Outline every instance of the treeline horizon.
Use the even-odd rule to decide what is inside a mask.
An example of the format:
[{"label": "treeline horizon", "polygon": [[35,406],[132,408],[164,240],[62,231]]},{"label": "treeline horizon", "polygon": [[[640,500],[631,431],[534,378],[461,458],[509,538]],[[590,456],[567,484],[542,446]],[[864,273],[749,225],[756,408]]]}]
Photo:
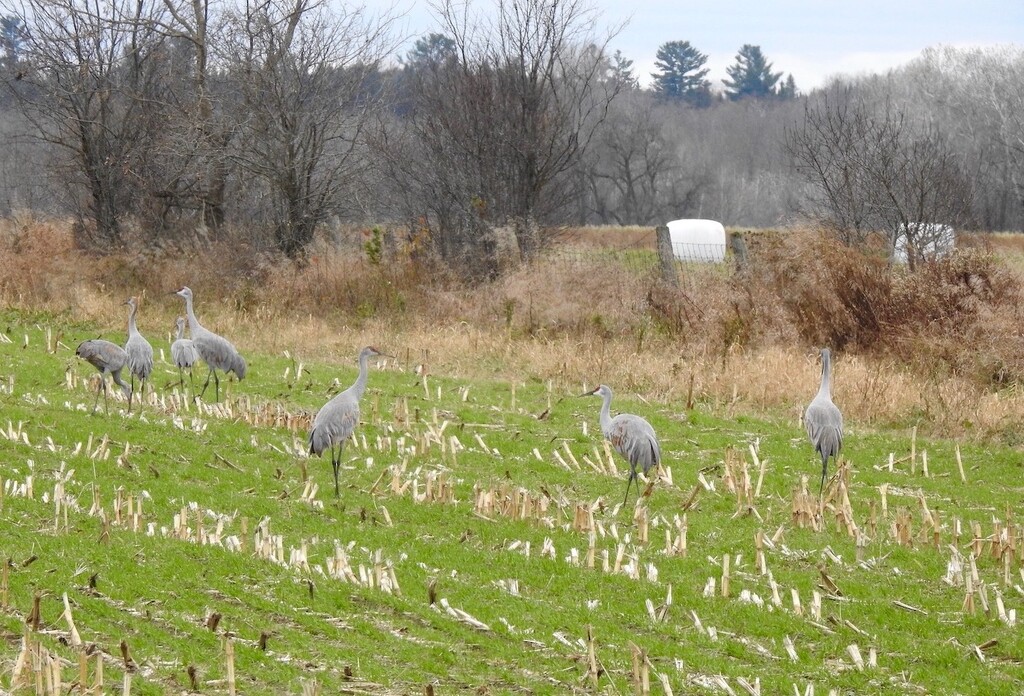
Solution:
[{"label": "treeline horizon", "polygon": [[511,242],[527,260],[545,244],[548,229],[562,225],[656,225],[675,218],[710,217],[732,227],[780,227],[806,221],[823,224],[845,243],[859,243],[867,229],[890,231],[925,221],[978,231],[1024,231],[1024,51],[1017,47],[981,49],[934,48],[886,74],[837,76],[805,94],[752,43],[741,47],[720,95],[707,79],[706,56],[684,39],[659,46],[657,72],[649,89],[641,86],[628,56],[610,50],[614,36],[598,36],[591,9],[581,1],[523,0],[500,5],[489,22],[467,22],[450,3],[437,7],[440,31],[424,36],[393,65],[399,44],[393,18],[371,17],[364,9],[272,0],[258,6],[172,0],[113,3],[97,10],[74,0],[30,0],[26,5],[1,2],[3,83],[0,128],[7,144],[0,157],[0,215],[22,211],[73,218],[78,245],[99,253],[241,234],[250,247],[301,260],[315,237],[347,225],[384,225],[409,248],[484,278],[493,275],[496,249]]}]

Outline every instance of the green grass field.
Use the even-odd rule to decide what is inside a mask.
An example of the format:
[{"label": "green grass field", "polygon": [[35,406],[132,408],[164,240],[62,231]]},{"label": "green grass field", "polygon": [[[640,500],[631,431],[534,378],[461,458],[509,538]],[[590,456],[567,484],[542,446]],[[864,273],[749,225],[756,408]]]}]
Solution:
[{"label": "green grass field", "polygon": [[[326,398],[355,379],[355,356],[337,356],[337,364],[301,363],[299,356],[250,354],[247,380],[230,384],[220,406],[194,406],[177,394],[177,371],[160,361],[155,372],[156,396],[128,416],[121,398],[92,414],[95,369],[73,356],[78,341],[98,335],[98,328],[7,311],[0,346],[0,560],[5,561],[0,599],[0,691],[56,693],[56,672],[66,693],[93,686],[101,659],[105,693],[121,693],[127,668],[132,693],[427,693],[541,693],[600,692],[751,693],[932,693],[1015,693],[1024,679],[1024,637],[1014,621],[1024,599],[1020,452],[962,443],[963,483],[953,441],[918,441],[911,459],[911,432],[869,432],[847,422],[848,489],[835,480],[820,529],[798,523],[793,500],[803,475],[816,505],[817,465],[798,423],[777,413],[727,417],[708,404],[653,403],[620,390],[611,408],[647,416],[659,434],[667,468],[639,509],[621,506],[626,466],[616,457],[612,474],[597,423],[599,400],[540,378],[470,383],[441,374],[420,374],[400,358],[373,365],[357,437],[345,449],[340,502],[334,499],[329,460],[307,458],[304,446],[309,419]],[[168,344],[150,334],[158,359]],[[756,546],[763,531],[763,573]],[[381,345],[402,359],[403,346]],[[122,343],[123,330],[102,335]]]}]

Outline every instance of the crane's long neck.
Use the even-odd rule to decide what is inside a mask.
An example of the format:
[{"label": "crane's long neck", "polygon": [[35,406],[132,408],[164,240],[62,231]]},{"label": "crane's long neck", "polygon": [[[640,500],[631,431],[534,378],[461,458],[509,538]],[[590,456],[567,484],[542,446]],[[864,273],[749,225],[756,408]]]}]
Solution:
[{"label": "crane's long neck", "polygon": [[184,337],[184,322],[179,322],[175,325],[177,326],[176,336],[176,340],[182,340]]},{"label": "crane's long neck", "polygon": [[831,399],[830,388],[831,363],[829,354],[826,353],[822,355],[822,372],[821,383],[818,394],[827,397]]},{"label": "crane's long neck", "polygon": [[131,304],[130,311],[128,321],[128,331],[129,335],[137,334],[138,333],[136,321],[137,306]]},{"label": "crane's long neck", "polygon": [[191,296],[185,295],[186,313],[190,330],[194,334],[204,329],[196,317],[193,307],[193,302]]},{"label": "crane's long neck", "polygon": [[366,388],[368,377],[368,363],[370,355],[366,354],[361,354],[359,358],[359,373],[357,378],[351,388],[352,392],[357,400],[361,398]]},{"label": "crane's long neck", "polygon": [[610,406],[612,398],[612,394],[610,390],[605,390],[602,395],[603,401],[599,418],[602,431],[606,431],[610,429],[611,425]]}]

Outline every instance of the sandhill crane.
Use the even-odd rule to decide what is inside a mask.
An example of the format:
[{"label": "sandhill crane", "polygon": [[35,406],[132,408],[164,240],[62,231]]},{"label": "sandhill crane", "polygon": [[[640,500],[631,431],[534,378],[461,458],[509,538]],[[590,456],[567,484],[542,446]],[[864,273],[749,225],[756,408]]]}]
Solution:
[{"label": "sandhill crane", "polygon": [[[601,385],[581,396],[598,395],[604,399],[600,412],[600,424],[604,437],[610,441],[614,449],[630,463],[630,472],[623,504],[627,502],[630,485],[637,477],[638,465],[646,475],[652,467],[656,468],[661,461],[660,447],[654,429],[646,419],[633,414],[620,414],[613,418],[609,415],[613,391],[607,385]],[[637,487],[639,492],[639,481]]]},{"label": "sandhill crane", "polygon": [[842,443],[843,418],[839,408],[832,402],[830,386],[831,364],[831,356],[829,348],[823,348],[820,352],[822,367],[820,387],[816,395],[807,408],[804,417],[804,424],[811,443],[820,455],[822,462],[822,476],[818,496],[821,497],[827,472],[828,458],[833,457],[837,462]]},{"label": "sandhill crane", "polygon": [[97,408],[99,395],[102,390],[105,403],[105,411],[109,414],[107,397],[106,374],[112,375],[114,382],[122,388],[126,398],[131,399],[131,388],[121,379],[121,370],[128,364],[128,356],[124,349],[112,342],[100,339],[84,340],[76,350],[76,355],[88,362],[101,372],[100,383],[94,403],[93,414]]},{"label": "sandhill crane", "polygon": [[174,293],[185,299],[187,317],[193,346],[201,359],[208,364],[209,371],[200,396],[204,394],[212,375],[215,382],[215,400],[219,401],[219,379],[216,371],[234,372],[240,381],[245,377],[247,365],[244,359],[227,339],[204,328],[197,319],[193,307],[193,293],[186,285]]},{"label": "sandhill crane", "polygon": [[190,381],[194,394],[194,384],[192,367],[199,357],[192,340],[184,337],[185,318],[179,316],[176,320],[176,338],[171,345],[171,355],[173,364],[179,369],[179,385],[183,387],[183,370],[188,368],[190,375]]},{"label": "sandhill crane", "polygon": [[[128,338],[124,348],[128,358],[128,365],[132,383],[132,396],[134,392],[134,381],[137,376],[141,381],[141,393],[140,402],[145,398],[145,384],[153,369],[153,349],[147,340],[139,333],[136,323],[136,316],[138,308],[138,298],[131,297],[124,303],[130,307],[128,322]],[[132,399],[130,394],[128,410],[130,412]]]},{"label": "sandhill crane", "polygon": [[368,361],[371,356],[388,356],[372,346],[363,347],[359,355],[359,375],[351,386],[328,401],[318,412],[314,418],[308,438],[310,454],[321,456],[326,449],[330,448],[335,486],[335,498],[340,497],[339,480],[340,462],[344,443],[352,434],[359,421],[359,401],[365,391],[368,374]]}]

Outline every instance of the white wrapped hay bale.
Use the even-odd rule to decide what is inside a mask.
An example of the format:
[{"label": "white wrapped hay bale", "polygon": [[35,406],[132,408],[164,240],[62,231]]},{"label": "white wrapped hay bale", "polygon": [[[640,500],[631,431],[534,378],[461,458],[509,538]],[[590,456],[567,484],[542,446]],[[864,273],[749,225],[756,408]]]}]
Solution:
[{"label": "white wrapped hay bale", "polygon": [[894,241],[892,258],[896,263],[907,264],[912,250],[916,260],[933,260],[950,254],[955,248],[956,240],[955,232],[951,225],[935,223],[916,222],[907,224],[901,224],[897,229]]},{"label": "white wrapped hay bale", "polygon": [[674,256],[680,261],[689,262],[722,263],[725,258],[727,240],[724,227],[720,222],[706,219],[678,219],[667,223]]}]

